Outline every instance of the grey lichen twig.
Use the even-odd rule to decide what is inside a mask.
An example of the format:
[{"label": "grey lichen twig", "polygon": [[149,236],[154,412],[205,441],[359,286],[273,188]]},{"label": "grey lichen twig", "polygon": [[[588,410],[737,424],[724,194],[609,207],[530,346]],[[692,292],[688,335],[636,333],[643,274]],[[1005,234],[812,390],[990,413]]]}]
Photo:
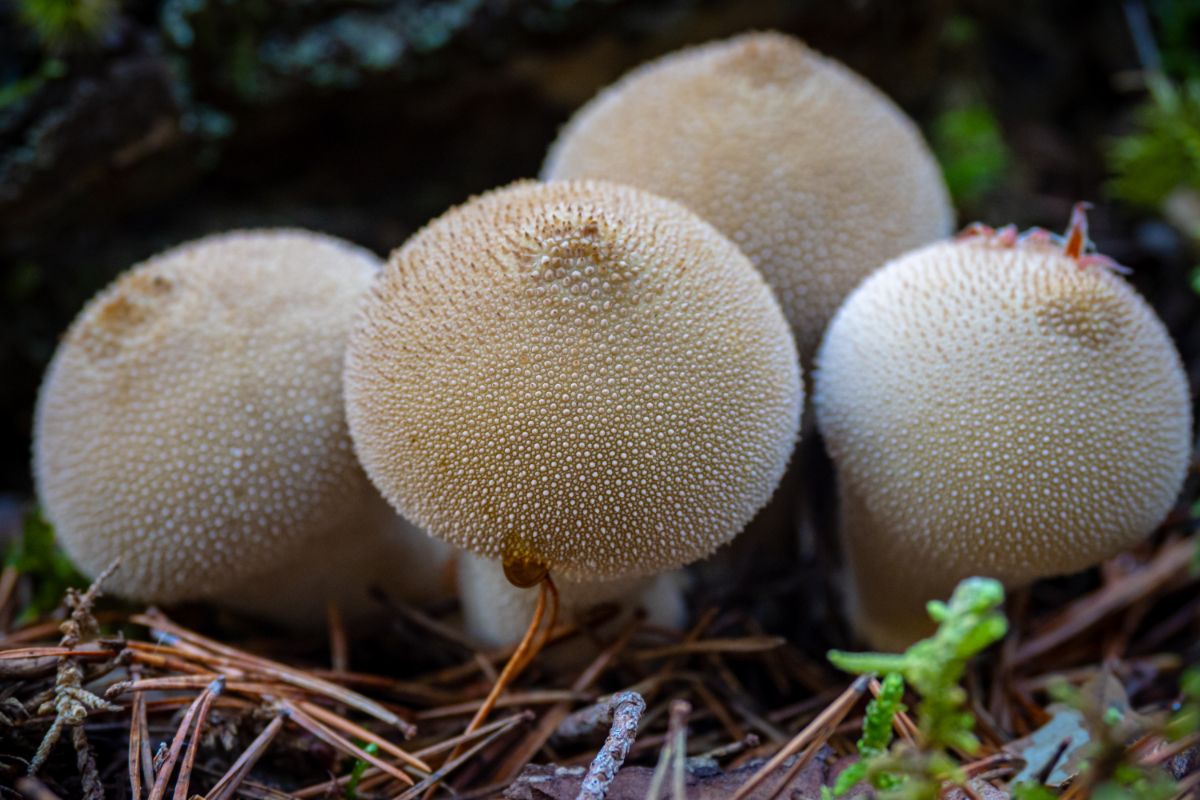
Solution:
[{"label": "grey lichen twig", "polygon": [[[45,762],[66,727],[79,727],[93,710],[117,711],[121,709],[83,688],[83,669],[78,660],[67,655],[59,659],[53,697],[36,710],[39,715],[53,713],[55,717],[30,763],[28,775],[35,775]],[[117,568],[119,561],[115,561],[101,573],[84,593],[80,593],[75,589],[68,589],[65,602],[71,614],[62,624],[60,646],[72,651],[81,640],[95,638],[98,634],[97,624],[90,611],[100,592],[103,581]],[[77,734],[72,737],[76,747],[80,748],[79,761],[85,780],[95,773],[85,735]]]},{"label": "grey lichen twig", "polygon": [[610,786],[623,763],[636,736],[642,715],[646,707],[643,697],[635,691],[625,691],[612,696],[607,703],[596,705],[586,710],[590,719],[599,722],[611,716],[611,728],[604,744],[592,762],[583,780],[576,800],[604,800]]}]

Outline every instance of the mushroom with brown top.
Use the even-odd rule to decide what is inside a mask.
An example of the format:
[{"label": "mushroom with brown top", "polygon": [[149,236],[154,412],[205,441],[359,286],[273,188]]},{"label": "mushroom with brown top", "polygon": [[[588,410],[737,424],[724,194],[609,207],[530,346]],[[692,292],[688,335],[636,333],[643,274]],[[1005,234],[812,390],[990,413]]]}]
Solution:
[{"label": "mushroom with brown top", "polygon": [[971,575],[991,576],[1016,587],[1037,578],[1081,570],[1141,540],[1159,524],[1177,496],[1188,464],[1191,425],[1187,383],[1175,348],[1156,314],[1102,257],[1085,253],[1086,233],[1079,209],[1064,246],[1041,231],[1019,238],[1014,230],[971,229],[972,235],[919,249],[884,266],[852,294],[831,324],[818,355],[814,399],[818,422],[837,467],[841,497],[843,540],[848,552],[850,613],[860,633],[877,648],[899,649],[928,632],[924,602],[948,596],[957,581]]},{"label": "mushroom with brown top", "polygon": [[[94,576],[119,557],[122,563],[107,583],[116,594],[157,603],[209,598],[292,622],[321,623],[326,601],[336,601],[351,615],[368,608],[367,586],[383,579],[392,588],[397,567],[413,560],[438,561],[441,546],[397,518],[357,466],[346,427],[341,396],[341,364],[356,301],[377,274],[379,261],[371,253],[331,237],[300,231],[226,232],[177,247],[127,271],[88,304],[69,329],[44,379],[35,416],[34,468],[39,497],[67,553],[86,574]],[[415,591],[431,591],[439,569],[405,569],[416,582]]]},{"label": "mushroom with brown top", "polygon": [[800,355],[809,362],[830,319],[846,295],[873,270],[894,256],[949,234],[953,215],[940,171],[914,124],[881,92],[841,64],[816,53],[797,40],[778,33],[753,33],[673,53],[634,70],[579,110],[563,130],[542,168],[546,179],[597,178],[623,182],[681,201],[726,234],[747,254],[773,288],[796,334]]},{"label": "mushroom with brown top", "polygon": [[647,576],[699,559],[736,535],[770,496],[786,465],[797,434],[802,394],[795,349],[785,320],[765,283],[732,243],[683,206],[630,187],[586,181],[542,184],[523,182],[478,197],[432,221],[397,251],[363,302],[347,353],[346,394],[352,440],[369,477],[399,510],[433,534],[486,558],[501,560],[512,583],[532,587],[547,573],[574,583]]}]

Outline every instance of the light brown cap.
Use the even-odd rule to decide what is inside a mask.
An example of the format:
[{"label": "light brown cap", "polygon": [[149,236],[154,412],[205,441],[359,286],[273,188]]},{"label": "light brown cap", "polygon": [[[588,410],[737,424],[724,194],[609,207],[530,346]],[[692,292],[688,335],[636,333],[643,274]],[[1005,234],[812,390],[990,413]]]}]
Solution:
[{"label": "light brown cap", "polygon": [[958,580],[978,573],[1014,585],[1085,568],[1141,540],[1161,522],[1178,494],[1189,460],[1191,419],[1187,384],[1178,355],[1161,321],[1135,291],[1096,256],[1073,257],[1044,234],[1016,243],[1014,230],[933,244],[903,256],[877,272],[850,296],[831,324],[819,353],[814,398],[819,427],[834,459],[846,504],[846,534],[865,626],[884,631],[922,623],[924,600],[945,598]]},{"label": "light brown cap", "polygon": [[301,230],[233,232],[209,237],[172,249],[127,271],[89,303],[70,327],[45,377],[36,412],[34,462],[38,494],[66,552],[87,575],[95,575],[118,556],[123,562],[108,584],[118,594],[160,602],[215,596],[290,562],[309,544],[336,539],[340,548],[365,546],[365,521],[378,522],[386,506],[357,466],[345,423],[341,397],[341,364],[357,299],[377,273],[379,260],[368,252],[336,239]]},{"label": "light brown cap", "polygon": [[480,196],[434,220],[396,252],[366,298],[348,348],[346,375],[347,411],[355,447],[372,481],[400,511],[433,534],[485,557],[547,569],[574,581],[652,574],[702,557],[737,534],[774,491],[796,439],[802,394],[794,346],[783,316],[763,281],[733,244],[681,205],[638,190],[601,182],[521,183]]},{"label": "light brown cap", "polygon": [[865,276],[894,256],[950,233],[954,217],[940,171],[914,124],[881,92],[841,64],[812,51],[796,39],[777,33],[752,33],[672,53],[636,69],[580,109],[563,130],[548,156],[541,175],[546,179],[599,178],[630,184],[683,202],[727,235],[747,254],[773,288],[795,332],[800,353],[806,362],[813,356],[823,331],[841,301]]}]

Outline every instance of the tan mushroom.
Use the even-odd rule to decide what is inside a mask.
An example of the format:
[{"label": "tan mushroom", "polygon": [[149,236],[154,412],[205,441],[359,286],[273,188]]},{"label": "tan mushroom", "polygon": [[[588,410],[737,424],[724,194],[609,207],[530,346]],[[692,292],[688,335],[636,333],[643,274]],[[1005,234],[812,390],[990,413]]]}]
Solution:
[{"label": "tan mushroom", "polygon": [[634,70],[579,110],[564,129],[547,157],[542,174],[546,179],[601,178],[636,186],[682,202],[724,232],[747,254],[773,288],[796,334],[800,355],[809,362],[836,307],[861,280],[889,258],[949,234],[954,217],[940,171],[914,124],[882,93],[848,68],[811,50],[796,39],[777,33],[751,33],[670,54]]},{"label": "tan mushroom", "polygon": [[1162,521],[1180,489],[1189,457],[1191,424],[1188,388],[1178,355],[1160,319],[1104,258],[1085,253],[1086,231],[1079,212],[1064,246],[1040,231],[1019,240],[1014,229],[976,229],[974,235],[921,248],[886,265],[853,293],[832,322],[818,356],[814,400],[819,425],[837,466],[842,502],[842,525],[851,574],[850,611],[861,634],[876,647],[895,650],[928,632],[925,601],[947,597],[957,581],[971,575],[991,576],[1015,587],[1041,577],[1078,571],[1140,541]]},{"label": "tan mushroom", "polygon": [[45,376],[36,411],[34,465],[38,494],[64,548],[82,571],[93,577],[118,557],[122,563],[107,585],[117,594],[158,603],[210,598],[291,621],[320,623],[326,601],[340,602],[350,614],[368,607],[367,588],[375,581],[402,590],[413,575],[428,590],[440,568],[404,569],[405,583],[394,579],[405,561],[437,557],[428,537],[397,519],[357,466],[346,427],[341,397],[341,364],[356,301],[377,274],[378,258],[338,239],[299,230],[228,232],[179,246],[127,271],[89,303],[70,327]]},{"label": "tan mushroom", "polygon": [[681,205],[635,189],[588,182],[519,183],[478,197],[431,222],[396,252],[364,301],[348,348],[345,381],[351,435],[369,477],[398,509],[429,532],[485,558],[501,560],[514,584],[530,586],[549,570],[557,580],[584,582],[652,575],[703,557],[736,535],[775,489],[797,437],[802,391],[795,349],[785,321],[766,284],[732,243]]}]

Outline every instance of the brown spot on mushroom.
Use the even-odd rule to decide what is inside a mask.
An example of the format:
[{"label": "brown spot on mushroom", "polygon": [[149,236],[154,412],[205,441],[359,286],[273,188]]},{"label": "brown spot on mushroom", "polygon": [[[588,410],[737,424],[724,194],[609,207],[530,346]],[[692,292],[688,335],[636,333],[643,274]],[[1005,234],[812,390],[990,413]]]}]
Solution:
[{"label": "brown spot on mushroom", "polygon": [[95,575],[119,556],[123,563],[105,586],[122,595],[161,602],[217,596],[284,616],[323,611],[325,600],[350,597],[364,607],[366,585],[388,574],[378,562],[400,555],[419,532],[400,525],[355,462],[341,402],[341,365],[356,302],[376,274],[379,261],[371,253],[330,237],[299,231],[258,231],[221,234],[176,247],[127,271],[88,304],[73,323],[46,374],[36,410],[34,464],[38,494],[64,548],[84,573]]},{"label": "brown spot on mushroom", "polygon": [[363,303],[347,354],[346,406],[356,450],[373,481],[395,506],[435,535],[492,559],[504,559],[517,582],[528,583],[545,567],[557,578],[592,580],[654,573],[704,556],[736,534],[772,493],[791,452],[798,425],[802,389],[791,334],[768,288],[737,248],[705,222],[678,204],[638,190],[600,182],[521,183],[476,198],[433,221],[396,252]]},{"label": "brown spot on mushroom", "polygon": [[915,126],[887,97],[846,67],[813,51],[794,38],[775,33],[752,33],[673,53],[634,70],[577,111],[547,156],[542,175],[549,179],[600,178],[632,185],[680,201],[724,232],[746,253],[774,290],[794,330],[802,358],[810,359],[830,318],[851,288],[886,260],[949,233],[953,215],[941,174]]},{"label": "brown spot on mushroom", "polygon": [[842,501],[842,524],[852,572],[851,605],[860,631],[878,647],[896,648],[927,632],[923,602],[947,596],[958,580],[978,573],[1018,586],[1036,578],[1080,570],[1137,542],[1156,527],[1176,499],[1189,459],[1191,419],[1187,385],[1178,356],[1162,323],[1129,285],[1101,263],[1082,264],[1047,236],[1028,237],[1015,244],[986,233],[921,248],[886,265],[854,291],[831,324],[818,356],[814,400],[820,428],[836,464]]},{"label": "brown spot on mushroom", "polygon": [[1121,332],[1121,298],[1116,292],[1097,292],[1094,286],[1087,286],[1080,283],[1064,282],[1048,287],[1049,293],[1036,299],[1034,305],[1034,313],[1039,323],[1054,334],[1075,339],[1093,348],[1100,348],[1112,342]]}]

